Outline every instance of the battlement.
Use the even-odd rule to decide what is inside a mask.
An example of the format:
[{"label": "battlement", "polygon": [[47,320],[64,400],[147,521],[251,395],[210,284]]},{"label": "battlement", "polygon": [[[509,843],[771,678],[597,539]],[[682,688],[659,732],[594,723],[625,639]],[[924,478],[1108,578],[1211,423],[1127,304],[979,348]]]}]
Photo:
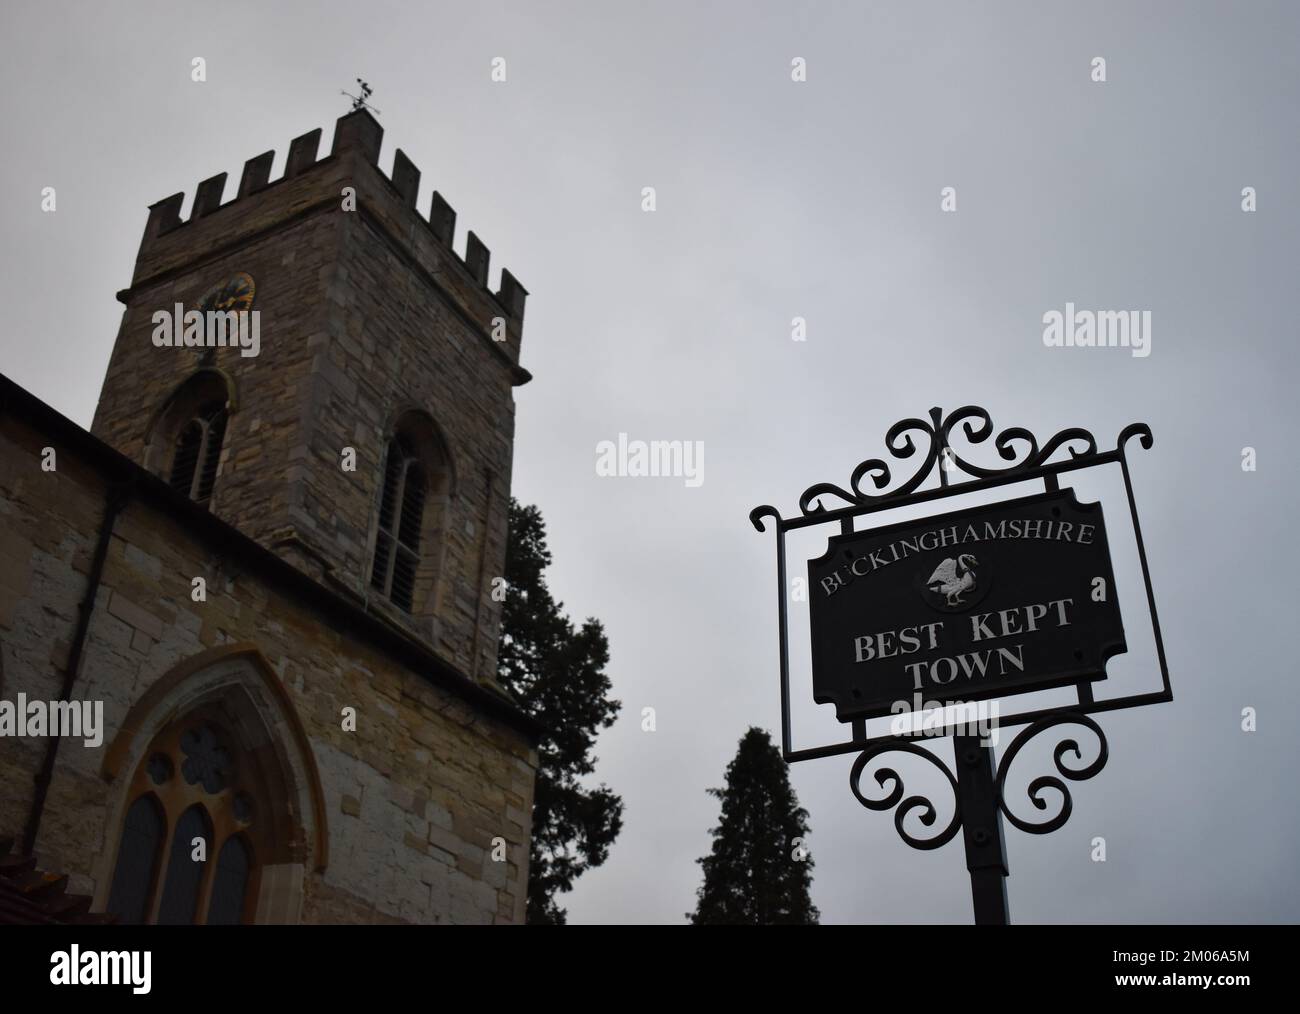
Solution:
[{"label": "battlement", "polygon": [[[496,292],[488,286],[490,250],[472,230],[467,233],[463,255],[452,249],[457,214],[439,192],[433,191],[427,218],[416,210],[421,173],[402,149],[396,149],[391,174],[386,176],[377,164],[384,128],[364,109],[339,117],[330,154],[319,158],[322,130],[318,128],[291,140],[282,177],[270,180],[274,151],[265,152],[245,162],[236,197],[222,204],[227,174],[223,172],[199,182],[188,220],[182,220],[183,191],[150,205],[133,284],[175,266],[169,254],[180,247],[175,242],[215,213],[234,209],[256,195],[307,180],[331,165],[340,171],[322,178],[322,185],[285,195],[282,211],[286,215],[297,214],[331,200],[341,206],[341,186],[355,185],[358,208],[368,203],[381,220],[398,227],[392,231],[415,248],[426,246],[405,227],[417,223],[427,242],[447,256],[421,257],[418,248],[412,251],[417,260],[432,260],[429,270],[435,274],[445,259],[458,264],[472,284],[502,309],[515,338],[521,330],[527,291],[508,269],[502,268]],[[362,180],[349,174],[359,163],[372,167],[384,193],[369,191]]]}]

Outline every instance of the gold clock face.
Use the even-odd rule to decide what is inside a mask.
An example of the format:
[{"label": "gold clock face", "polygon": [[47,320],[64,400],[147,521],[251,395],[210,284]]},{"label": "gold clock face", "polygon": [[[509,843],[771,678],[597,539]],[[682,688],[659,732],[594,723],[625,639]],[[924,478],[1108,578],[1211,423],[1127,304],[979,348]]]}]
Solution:
[{"label": "gold clock face", "polygon": [[212,311],[245,311],[251,309],[256,289],[253,278],[248,273],[238,272],[227,281],[208,292],[201,301],[200,308],[203,312]]}]

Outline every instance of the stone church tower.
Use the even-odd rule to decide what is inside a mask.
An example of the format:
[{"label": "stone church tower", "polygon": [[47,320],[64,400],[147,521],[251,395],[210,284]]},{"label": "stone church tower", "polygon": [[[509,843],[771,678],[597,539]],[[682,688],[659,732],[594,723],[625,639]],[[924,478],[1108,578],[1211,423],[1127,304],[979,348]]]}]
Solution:
[{"label": "stone church tower", "polygon": [[[504,573],[514,420],[513,388],[531,378],[518,363],[526,292],[508,270],[488,289],[489,249],[470,231],[463,257],[452,250],[456,213],[436,191],[427,217],[416,210],[419,171],[399,149],[390,176],[377,168],[382,129],[366,110],[340,118],[329,155],[319,155],[320,129],[292,141],[282,179],[269,181],[273,151],[247,161],[235,197],[223,203],[225,173],[200,182],[186,222],[179,193],[152,206],[130,285],[117,296],[126,307],[89,435],[3,377],[0,385],[0,699],[103,709],[102,743],[50,734],[0,736],[0,871],[53,870],[65,878],[30,881],[81,895],[54,906],[131,922],[523,922],[538,727],[495,682],[500,613],[492,582]],[[205,331],[181,335],[190,310],[202,313]],[[191,855],[194,840],[206,842],[206,858]]]},{"label": "stone church tower", "polygon": [[[183,193],[153,204],[130,286],[118,295],[126,307],[91,432],[145,467],[167,476],[180,430],[205,403],[226,402],[224,438],[213,452],[210,510],[317,579],[427,640],[471,676],[493,677],[500,604],[481,592],[486,580],[503,573],[514,422],[512,387],[530,378],[518,363],[526,291],[505,269],[496,295],[488,290],[489,251],[471,231],[463,260],[451,250],[456,214],[436,191],[428,219],[415,212],[420,173],[399,148],[390,180],[376,167],[383,129],[366,111],[339,119],[330,156],[318,160],[319,128],[291,142],[284,178],[268,185],[273,151],[247,161],[235,199],[221,205],[226,173],[199,183],[189,221],[179,221]],[[259,354],[245,357],[239,349],[158,349],[150,341],[153,314],[179,303],[187,309],[217,305],[259,312]],[[383,517],[383,480],[400,481],[398,457],[417,461],[422,474],[423,519],[418,532],[399,534],[401,506]],[[418,564],[405,551],[404,541],[417,541]],[[408,484],[401,489],[408,502],[421,495]],[[345,448],[356,452],[344,471]]]}]

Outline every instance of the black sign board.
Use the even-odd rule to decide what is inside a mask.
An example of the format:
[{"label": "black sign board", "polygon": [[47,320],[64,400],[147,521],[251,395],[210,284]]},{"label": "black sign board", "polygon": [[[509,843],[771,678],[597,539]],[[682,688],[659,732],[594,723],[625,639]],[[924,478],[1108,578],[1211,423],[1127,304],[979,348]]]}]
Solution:
[{"label": "black sign board", "polygon": [[840,721],[889,715],[922,700],[972,701],[1104,678],[1107,659],[1127,651],[1100,502],[1083,505],[1066,489],[831,538],[825,556],[808,561],[814,700],[834,704]]}]

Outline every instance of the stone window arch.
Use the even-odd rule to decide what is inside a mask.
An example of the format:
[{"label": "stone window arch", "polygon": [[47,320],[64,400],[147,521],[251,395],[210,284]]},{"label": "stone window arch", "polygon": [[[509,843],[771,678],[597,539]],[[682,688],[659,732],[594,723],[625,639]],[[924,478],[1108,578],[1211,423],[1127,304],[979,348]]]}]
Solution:
[{"label": "stone window arch", "polygon": [[[256,647],[242,643],[207,651],[167,672],[133,707],[105,755],[104,774],[110,780],[124,776],[115,818],[109,818],[109,842],[96,873],[96,906],[125,922],[223,924],[299,921],[306,863],[323,872],[329,855],[324,803],[313,754],[287,691]],[[196,860],[196,839],[202,839],[203,851]]]},{"label": "stone window arch", "polygon": [[440,431],[426,413],[410,410],[399,417],[386,443],[379,489],[370,578],[371,588],[408,614],[432,612],[438,575],[442,568],[443,536],[447,522],[454,478],[451,457]]},{"label": "stone window arch", "polygon": [[[111,887],[109,910],[121,920],[164,924],[237,923],[252,921],[260,860],[276,853],[278,776],[263,769],[266,761],[244,745],[232,726],[229,702],[214,702],[197,708],[161,728],[152,739],[127,791],[133,799],[127,812]],[[165,840],[148,840],[147,858],[141,855],[142,800],[162,816]],[[201,858],[195,858],[201,840]]]}]

